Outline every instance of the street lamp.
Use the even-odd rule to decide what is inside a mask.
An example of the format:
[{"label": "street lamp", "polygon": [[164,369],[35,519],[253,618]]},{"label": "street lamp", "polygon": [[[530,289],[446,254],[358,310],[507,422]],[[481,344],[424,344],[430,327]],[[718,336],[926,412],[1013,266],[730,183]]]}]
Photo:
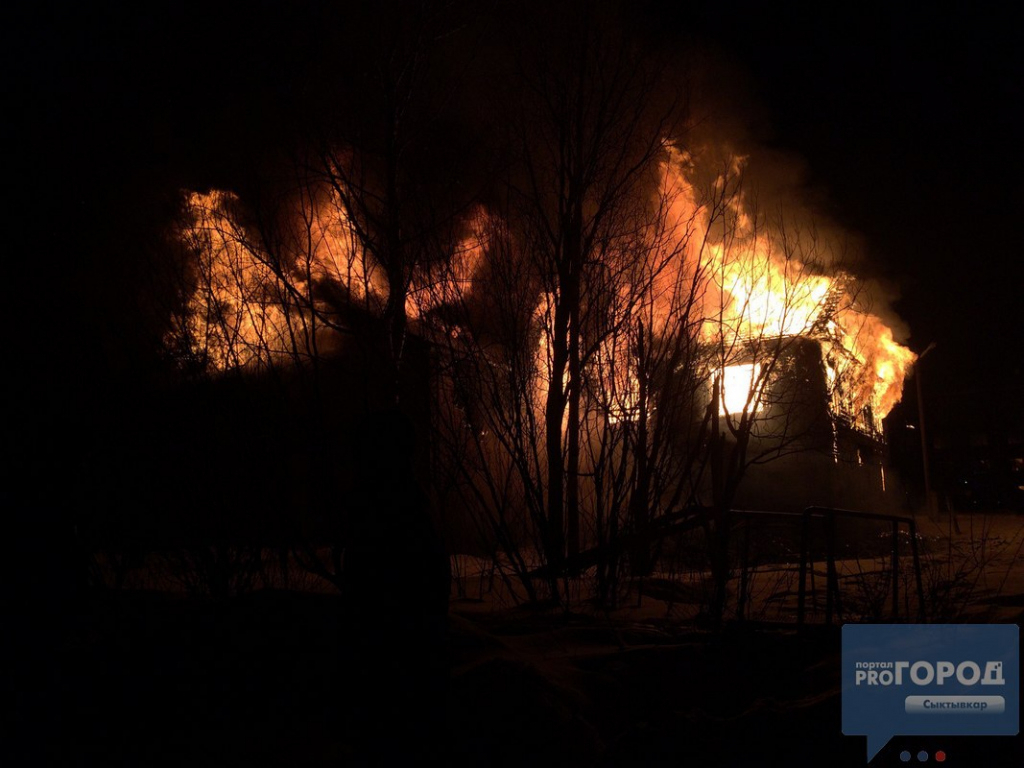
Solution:
[{"label": "street lamp", "polygon": [[926,503],[930,513],[933,511],[928,444],[927,445],[924,405],[922,396],[921,373],[919,365],[926,355],[937,346],[935,342],[931,342],[917,358],[914,364],[919,423]]}]

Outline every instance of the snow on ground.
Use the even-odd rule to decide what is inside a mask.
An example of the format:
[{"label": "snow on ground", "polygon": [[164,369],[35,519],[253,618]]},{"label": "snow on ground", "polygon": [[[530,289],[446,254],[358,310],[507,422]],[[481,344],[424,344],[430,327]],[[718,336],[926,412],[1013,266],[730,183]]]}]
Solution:
[{"label": "snow on ground", "polygon": [[[791,557],[762,562],[749,574],[747,616],[772,623],[728,623],[720,633],[690,622],[705,605],[708,573],[700,568],[660,570],[631,586],[616,609],[603,611],[580,599],[568,609],[515,604],[521,593],[507,561],[460,556],[453,558],[454,585],[448,624],[449,688],[443,711],[451,765],[699,766],[806,765],[864,766],[864,739],[843,736],[840,728],[839,637],[837,626],[823,626],[825,565],[819,557],[812,568],[815,590],[808,598],[808,628],[796,630],[796,567]],[[352,627],[342,601],[319,580],[304,581],[292,573],[289,589],[261,589],[223,603],[183,600],[181,590],[128,589],[94,596],[72,624],[59,659],[61,691],[40,696],[40,708],[55,700],[71,735],[65,751],[70,764],[197,765],[340,765],[351,757],[347,721],[349,670],[365,661],[346,657],[342,640]],[[934,620],[1020,622],[1024,615],[1024,516],[976,514],[958,517],[959,531],[948,521],[919,520],[923,587]],[[842,620],[890,616],[888,541],[881,537],[860,553],[843,550],[836,566],[841,582]],[[901,541],[901,614],[917,609],[908,541]],[[998,765],[1024,765],[1019,739],[984,742]],[[740,580],[733,579],[730,606],[734,613]],[[396,638],[396,647],[418,643],[417,638]],[[896,738],[891,745],[893,759],[905,743]],[[270,586],[284,577],[268,568]],[[953,746],[966,755],[972,742]],[[586,584],[569,584],[582,596]]]}]

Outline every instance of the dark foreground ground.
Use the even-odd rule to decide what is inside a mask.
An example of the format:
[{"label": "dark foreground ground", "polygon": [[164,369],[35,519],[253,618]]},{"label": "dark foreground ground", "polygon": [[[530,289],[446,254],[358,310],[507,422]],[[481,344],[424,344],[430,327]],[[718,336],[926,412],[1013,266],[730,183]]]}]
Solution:
[{"label": "dark foreground ground", "polygon": [[[613,625],[598,619],[520,611],[475,616],[461,612],[454,603],[448,636],[449,686],[446,701],[433,704],[443,717],[448,762],[453,765],[674,766],[865,766],[865,739],[840,733],[839,630],[820,627],[800,635],[793,630],[733,628],[716,635],[654,622]],[[202,604],[153,593],[91,594],[59,634],[37,634],[26,665],[13,664],[15,714],[5,724],[16,756],[3,765],[161,766],[336,766],[352,764],[352,708],[378,706],[374,701],[352,701],[346,680],[366,663],[345,651],[346,621],[338,598],[310,593],[261,592],[226,603]],[[1024,749],[1019,738],[930,739],[897,736],[871,765],[901,765],[899,751],[945,750],[948,765],[1024,766]],[[394,653],[413,646],[417,638],[397,638]],[[372,664],[388,663],[383,653]]]}]

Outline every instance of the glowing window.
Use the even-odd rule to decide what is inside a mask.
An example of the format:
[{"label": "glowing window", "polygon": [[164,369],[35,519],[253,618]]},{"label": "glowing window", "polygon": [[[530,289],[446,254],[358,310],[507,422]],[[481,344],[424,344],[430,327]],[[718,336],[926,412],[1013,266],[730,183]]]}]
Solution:
[{"label": "glowing window", "polygon": [[[720,415],[742,413],[747,406],[760,374],[760,363],[738,365],[728,366],[723,369],[721,378],[722,386],[722,396],[719,407]],[[754,401],[749,407],[750,412],[756,411],[758,403]]]}]

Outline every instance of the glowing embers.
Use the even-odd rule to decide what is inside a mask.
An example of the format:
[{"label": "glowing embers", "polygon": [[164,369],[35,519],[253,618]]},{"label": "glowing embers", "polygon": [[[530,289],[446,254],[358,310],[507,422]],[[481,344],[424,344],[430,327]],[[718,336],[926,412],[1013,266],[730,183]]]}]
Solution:
[{"label": "glowing embers", "polygon": [[745,411],[751,414],[756,412],[760,404],[761,374],[761,365],[756,363],[727,366],[723,368],[720,376],[721,388],[721,394],[719,404],[719,414],[723,416],[741,414]]}]

